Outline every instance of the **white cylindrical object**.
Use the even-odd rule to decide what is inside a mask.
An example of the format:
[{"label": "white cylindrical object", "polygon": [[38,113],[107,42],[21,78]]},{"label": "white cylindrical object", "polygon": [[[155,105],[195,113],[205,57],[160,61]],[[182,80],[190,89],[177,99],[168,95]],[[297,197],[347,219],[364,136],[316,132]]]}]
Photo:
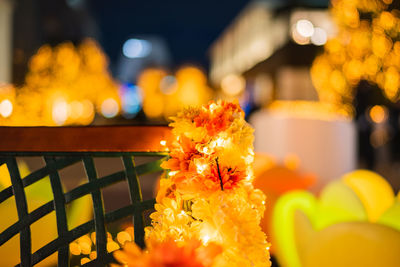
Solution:
[{"label": "white cylindrical object", "polygon": [[279,160],[283,160],[288,154],[294,154],[299,157],[301,170],[312,172],[318,176],[318,188],[332,180],[338,178],[342,175],[356,168],[356,131],[354,123],[350,120],[341,119],[331,120],[327,120],[295,117],[277,112],[260,111],[254,114],[251,118],[250,122],[255,129],[255,151],[269,154],[275,157]]}]

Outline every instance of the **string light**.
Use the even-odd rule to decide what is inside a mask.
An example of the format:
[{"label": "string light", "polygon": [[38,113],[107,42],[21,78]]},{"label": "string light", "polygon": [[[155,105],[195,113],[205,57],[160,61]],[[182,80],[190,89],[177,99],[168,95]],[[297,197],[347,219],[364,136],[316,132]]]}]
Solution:
[{"label": "string light", "polygon": [[90,124],[94,118],[95,110],[102,112],[105,117],[115,117],[119,111],[119,105],[118,85],[107,71],[107,59],[99,46],[94,40],[86,39],[78,47],[69,42],[62,43],[54,47],[47,45],[40,47],[35,55],[29,61],[29,70],[25,78],[25,84],[16,90],[12,89],[8,86],[0,85],[0,117],[7,117],[7,120],[0,120],[0,125],[31,126],[55,126],[75,124],[82,125]]},{"label": "string light", "polygon": [[111,118],[115,117],[118,113],[119,111],[119,107],[118,103],[115,99],[111,98],[107,98],[109,99],[104,100],[102,104],[101,105],[101,112],[103,116],[107,118]]},{"label": "string light", "polygon": [[196,168],[198,173],[201,174],[208,168],[208,165],[206,164],[202,164],[198,163],[197,165],[196,163]]},{"label": "string light", "polygon": [[12,115],[13,109],[13,105],[11,101],[7,99],[4,99],[0,104],[0,115],[5,118],[7,118]]},{"label": "string light", "polygon": [[202,237],[202,241],[204,245],[207,245],[208,241],[209,243],[210,237],[209,235],[205,235]]},{"label": "string light", "polygon": [[352,103],[355,94],[354,89],[361,79],[377,85],[388,99],[396,103],[400,98],[399,90],[400,86],[400,42],[396,39],[400,32],[400,13],[396,10],[390,10],[390,1],[375,0],[367,1],[357,0],[351,1],[339,0],[333,2],[330,10],[339,27],[337,36],[327,41],[323,36],[322,31],[314,29],[314,34],[319,34],[321,38],[311,37],[317,45],[326,42],[323,53],[314,60],[311,70],[312,81],[317,91],[321,101],[332,104],[338,107]]}]

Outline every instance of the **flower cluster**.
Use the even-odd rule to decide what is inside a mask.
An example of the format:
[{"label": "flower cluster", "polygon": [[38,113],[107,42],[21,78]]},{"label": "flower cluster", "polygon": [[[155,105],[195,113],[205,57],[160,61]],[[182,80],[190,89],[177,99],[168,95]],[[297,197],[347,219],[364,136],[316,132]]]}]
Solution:
[{"label": "flower cluster", "polygon": [[157,197],[156,211],[151,215],[152,226],[146,228],[146,241],[150,244],[158,244],[173,241],[179,246],[185,246],[193,240],[201,240],[203,245],[216,244],[222,248],[222,253],[215,258],[210,266],[270,266],[269,255],[269,244],[259,225],[260,220],[264,212],[265,196],[262,192],[253,188],[252,181],[254,177],[251,166],[254,157],[253,146],[253,129],[244,121],[244,114],[237,103],[219,102],[196,108],[192,107],[186,109],[173,118],[172,128],[177,140],[170,147],[171,151],[169,160],[163,163],[162,167],[168,170],[167,176],[160,180],[160,187]]},{"label": "flower cluster", "polygon": [[173,266],[180,267],[178,266],[193,267],[211,267],[215,257],[221,253],[221,248],[217,245],[211,244],[207,246],[203,246],[198,240],[191,240],[185,243],[184,246],[178,244],[172,240],[167,240],[160,243],[156,243],[151,246],[149,250],[142,251],[135,243],[131,242],[126,243],[123,250],[116,251],[113,256],[125,266],[132,267],[162,267]]}]

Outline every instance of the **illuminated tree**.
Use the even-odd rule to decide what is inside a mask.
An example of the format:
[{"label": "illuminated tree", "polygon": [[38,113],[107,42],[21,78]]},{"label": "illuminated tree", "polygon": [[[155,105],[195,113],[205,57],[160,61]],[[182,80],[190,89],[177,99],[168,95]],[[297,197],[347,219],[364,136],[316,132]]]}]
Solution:
[{"label": "illuminated tree", "polygon": [[92,122],[96,111],[101,112],[104,116],[109,117],[118,113],[119,107],[118,85],[107,71],[108,64],[107,59],[101,49],[95,41],[87,39],[77,47],[69,42],[53,47],[46,45],[42,46],[29,62],[29,70],[26,76],[24,85],[16,90],[16,96],[13,102],[13,112],[3,124],[10,125],[45,125],[88,124]]},{"label": "illuminated tree", "polygon": [[142,72],[138,78],[138,86],[141,88],[144,95],[143,102],[143,110],[148,118],[159,118],[163,117],[166,119],[174,115],[185,106],[192,105],[199,105],[207,103],[212,97],[212,91],[207,85],[207,79],[204,73],[199,69],[195,67],[181,67],[175,74],[175,76],[169,75],[164,71],[160,69],[148,69]]},{"label": "illuminated tree", "polygon": [[383,90],[384,95],[393,102],[399,101],[400,71],[400,11],[394,7],[392,0],[332,0],[331,13],[338,26],[338,33],[336,37],[329,40],[325,46],[323,54],[316,58],[311,69],[312,80],[318,92],[321,101],[332,103],[339,106],[349,107],[354,97],[354,89],[361,80],[365,80],[376,85]]}]

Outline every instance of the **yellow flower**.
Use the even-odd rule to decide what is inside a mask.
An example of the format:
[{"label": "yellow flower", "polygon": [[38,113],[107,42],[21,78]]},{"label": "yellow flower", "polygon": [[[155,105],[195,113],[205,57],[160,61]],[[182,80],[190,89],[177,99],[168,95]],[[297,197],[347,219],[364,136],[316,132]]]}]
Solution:
[{"label": "yellow flower", "polygon": [[[256,208],[250,200],[248,192],[244,189],[238,189],[229,193],[223,192],[218,192],[214,194],[207,199],[194,200],[192,207],[192,216],[202,222],[199,226],[200,236],[208,236],[209,240],[221,245],[224,250],[218,266],[270,266],[268,249],[269,245],[266,241],[266,238],[259,225],[259,219],[262,215],[259,213],[264,210]],[[260,196],[259,192],[255,193]]]},{"label": "yellow flower", "polygon": [[171,148],[170,159],[161,166],[172,171],[168,178],[161,179],[159,192],[157,196],[156,212],[151,215],[152,223],[151,227],[146,228],[146,239],[148,244],[172,240],[178,244],[183,246],[193,239],[201,239],[204,245],[213,242],[221,246],[222,254],[216,258],[213,266],[270,266],[268,244],[259,224],[264,212],[265,195],[260,191],[254,189],[251,183],[254,177],[251,165],[254,158],[253,145],[253,129],[245,122],[243,113],[238,104],[223,102],[211,103],[206,106],[186,109],[173,118],[173,133],[178,137],[175,143]]}]

